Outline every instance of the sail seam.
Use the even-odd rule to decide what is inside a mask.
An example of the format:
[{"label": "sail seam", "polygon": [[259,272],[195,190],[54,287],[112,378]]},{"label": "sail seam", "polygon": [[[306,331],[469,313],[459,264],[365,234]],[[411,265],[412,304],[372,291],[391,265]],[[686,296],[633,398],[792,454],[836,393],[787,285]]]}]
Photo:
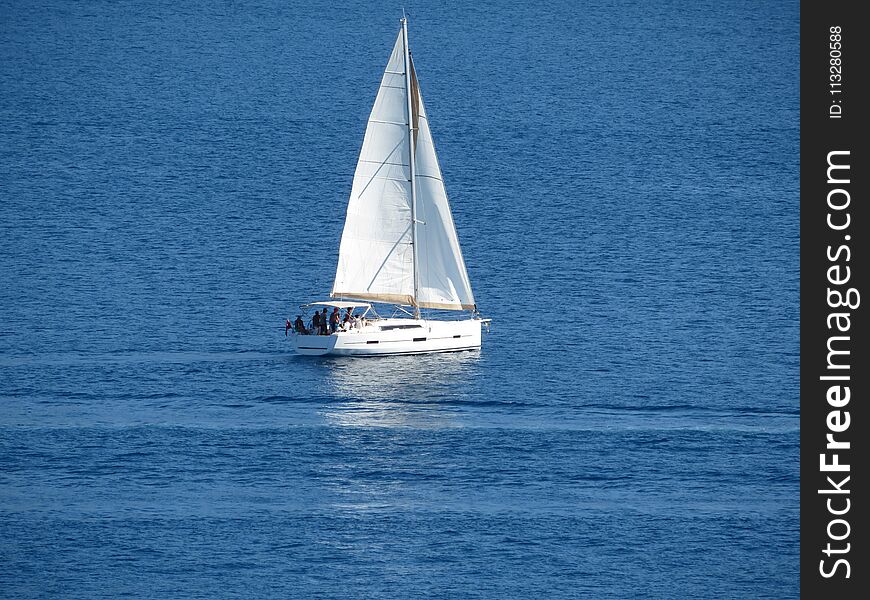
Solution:
[{"label": "sail seam", "polygon": [[407,164],[403,163],[392,163],[360,159],[359,162],[371,164],[379,164],[391,166],[396,166],[407,167]]},{"label": "sail seam", "polygon": [[369,179],[365,189],[361,190],[357,197],[363,196],[367,190],[366,189],[371,182],[375,180],[388,181],[393,181],[407,183],[408,179],[405,177],[401,177],[381,175],[374,175]]},{"label": "sail seam", "polygon": [[[358,195],[359,198],[365,193],[368,188],[377,176],[380,171],[392,155],[402,144],[402,139],[394,147],[386,157],[384,161],[374,172]],[[392,179],[388,177],[384,177],[384,179]]]},{"label": "sail seam", "polygon": [[383,269],[392,254],[402,241],[402,239],[410,228],[410,224],[409,227],[404,231],[402,233],[397,241],[393,245],[390,250],[386,255],[383,261],[380,266],[375,273],[370,282],[366,287],[366,291],[369,291],[372,285],[374,285],[375,281],[380,273]]}]

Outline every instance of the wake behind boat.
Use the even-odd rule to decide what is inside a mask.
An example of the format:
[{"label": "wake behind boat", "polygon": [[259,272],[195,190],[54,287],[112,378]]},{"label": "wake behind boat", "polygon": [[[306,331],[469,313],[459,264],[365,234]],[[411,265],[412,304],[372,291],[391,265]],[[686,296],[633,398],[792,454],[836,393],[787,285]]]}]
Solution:
[{"label": "wake behind boat", "polygon": [[[481,327],[490,321],[479,317],[456,232],[408,44],[407,19],[403,19],[370,116],[354,177],[330,300],[303,306],[303,310],[317,306],[316,320],[287,322],[295,350],[301,354],[335,354],[360,355],[411,354],[475,349],[481,346]],[[465,319],[424,318],[420,310],[470,311]],[[379,317],[372,303],[391,304],[407,316]]]}]

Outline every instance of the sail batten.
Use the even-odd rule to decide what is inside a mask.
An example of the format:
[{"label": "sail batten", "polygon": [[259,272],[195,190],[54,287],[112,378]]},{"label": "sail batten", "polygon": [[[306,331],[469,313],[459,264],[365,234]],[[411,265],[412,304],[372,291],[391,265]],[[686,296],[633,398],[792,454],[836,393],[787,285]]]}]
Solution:
[{"label": "sail batten", "polygon": [[369,118],[354,177],[331,296],[446,310],[472,310],[475,305],[432,138],[413,61],[407,52],[404,31],[399,31]]}]

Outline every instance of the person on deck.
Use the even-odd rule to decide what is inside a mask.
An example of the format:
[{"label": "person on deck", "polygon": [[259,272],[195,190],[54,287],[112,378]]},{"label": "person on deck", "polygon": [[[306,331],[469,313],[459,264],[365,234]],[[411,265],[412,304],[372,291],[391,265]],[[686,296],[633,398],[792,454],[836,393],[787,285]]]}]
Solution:
[{"label": "person on deck", "polygon": [[297,315],[296,319],[293,324],[295,333],[303,334],[307,333],[301,315]]},{"label": "person on deck", "polygon": [[333,311],[329,318],[330,329],[332,333],[338,330],[340,323],[340,316],[338,307],[334,307]]},{"label": "person on deck", "polygon": [[288,334],[288,332],[291,327],[291,322],[289,318],[285,320],[285,338]]},{"label": "person on deck", "polygon": [[312,318],[312,330],[315,335],[321,333],[321,322],[320,311],[316,310]]}]

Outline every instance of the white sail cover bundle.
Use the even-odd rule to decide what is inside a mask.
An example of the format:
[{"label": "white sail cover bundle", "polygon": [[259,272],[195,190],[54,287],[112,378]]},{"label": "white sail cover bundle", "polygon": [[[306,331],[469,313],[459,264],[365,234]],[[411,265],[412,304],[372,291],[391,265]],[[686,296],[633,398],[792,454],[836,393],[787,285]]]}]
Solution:
[{"label": "white sail cover bundle", "polygon": [[[405,50],[404,36],[401,30],[393,49],[370,116],[354,178],[340,248],[336,275],[331,296],[394,303],[419,307],[457,310],[474,308],[474,301],[413,66]],[[406,61],[410,70],[410,77],[406,76]],[[411,217],[416,212],[416,224]]]}]

